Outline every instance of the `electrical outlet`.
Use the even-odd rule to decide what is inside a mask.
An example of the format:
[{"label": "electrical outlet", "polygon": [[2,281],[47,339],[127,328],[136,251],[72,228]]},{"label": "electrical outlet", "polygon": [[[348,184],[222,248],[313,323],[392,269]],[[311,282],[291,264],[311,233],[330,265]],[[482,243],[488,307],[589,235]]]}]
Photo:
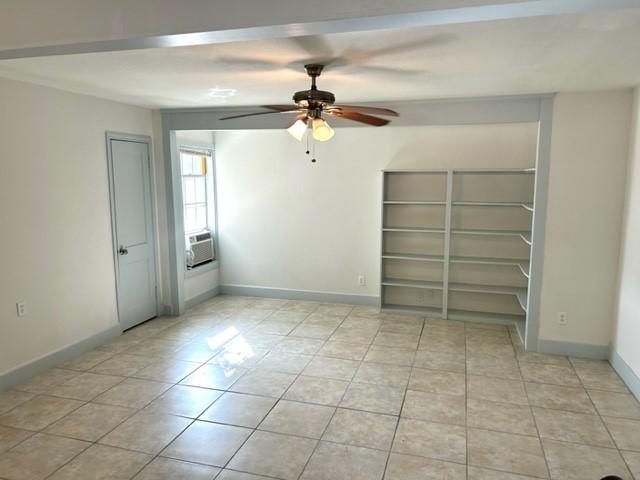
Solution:
[{"label": "electrical outlet", "polygon": [[358,284],[361,286],[366,286],[366,279],[365,275],[359,275],[358,278]]},{"label": "electrical outlet", "polygon": [[424,302],[425,300],[425,296],[424,292],[421,292],[416,295],[416,300],[419,302]]},{"label": "electrical outlet", "polygon": [[565,312],[558,312],[558,314],[557,323],[560,325],[567,325],[568,321],[568,314]]},{"label": "electrical outlet", "polygon": [[26,315],[26,303],[24,302],[17,302],[16,305],[17,316],[20,317]]}]

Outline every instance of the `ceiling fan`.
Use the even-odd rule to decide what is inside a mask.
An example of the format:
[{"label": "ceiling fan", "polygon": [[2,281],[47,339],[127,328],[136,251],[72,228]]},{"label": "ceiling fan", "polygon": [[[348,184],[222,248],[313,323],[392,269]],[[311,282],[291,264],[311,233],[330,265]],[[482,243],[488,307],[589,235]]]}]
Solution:
[{"label": "ceiling fan", "polygon": [[287,131],[300,142],[307,130],[311,125],[313,139],[320,141],[327,141],[333,137],[334,131],[322,116],[324,114],[374,126],[384,126],[390,121],[374,115],[379,115],[397,117],[398,113],[390,109],[373,107],[348,105],[336,105],[334,93],[317,89],[316,80],[322,72],[324,65],[311,63],[304,66],[311,80],[311,89],[297,92],[293,95],[294,105],[262,105],[270,111],[238,115],[221,118],[221,120],[227,120],[253,116],[285,113],[297,115]]}]

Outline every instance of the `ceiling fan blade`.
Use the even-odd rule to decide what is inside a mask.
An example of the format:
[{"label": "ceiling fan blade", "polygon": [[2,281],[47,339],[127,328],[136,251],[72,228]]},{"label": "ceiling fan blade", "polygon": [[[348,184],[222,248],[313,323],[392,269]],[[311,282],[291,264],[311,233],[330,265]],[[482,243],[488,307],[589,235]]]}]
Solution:
[{"label": "ceiling fan blade", "polygon": [[341,56],[345,58],[348,63],[365,64],[374,59],[379,57],[397,54],[401,54],[412,51],[448,43],[452,41],[455,37],[451,34],[444,33],[442,34],[413,39],[406,42],[385,45],[384,47],[371,49],[353,48],[348,48],[342,52]]},{"label": "ceiling fan blade", "polygon": [[383,126],[388,124],[389,120],[353,111],[341,111],[338,110],[334,111],[328,111],[325,113],[338,117],[374,126]]},{"label": "ceiling fan blade", "polygon": [[272,105],[262,105],[259,107],[281,112],[288,112],[294,110],[300,110],[300,109],[297,105],[287,104],[276,104]]},{"label": "ceiling fan blade", "polygon": [[379,66],[369,65],[354,65],[354,69],[360,70],[364,73],[380,74],[387,75],[420,75],[428,73],[426,69],[419,69],[399,68]]},{"label": "ceiling fan blade", "polygon": [[384,108],[362,106],[348,105],[333,105],[327,108],[327,111],[340,110],[343,112],[350,111],[358,112],[368,114],[370,114],[399,117],[398,113],[392,110]]},{"label": "ceiling fan blade", "polygon": [[228,57],[223,56],[215,58],[216,62],[224,66],[228,66],[253,69],[262,68],[274,69],[281,66],[277,63],[256,58]]},{"label": "ceiling fan blade", "polygon": [[291,37],[290,40],[292,42],[309,56],[306,63],[312,62],[321,63],[326,66],[331,64],[334,60],[336,56],[330,44],[327,42],[326,37],[319,35],[308,35],[304,36]]},{"label": "ceiling fan blade", "polygon": [[285,113],[292,113],[302,111],[298,108],[292,108],[289,110],[278,110],[262,112],[258,112],[250,113],[246,114],[236,115],[220,118],[220,120],[225,120],[242,118],[256,116],[272,114]]}]

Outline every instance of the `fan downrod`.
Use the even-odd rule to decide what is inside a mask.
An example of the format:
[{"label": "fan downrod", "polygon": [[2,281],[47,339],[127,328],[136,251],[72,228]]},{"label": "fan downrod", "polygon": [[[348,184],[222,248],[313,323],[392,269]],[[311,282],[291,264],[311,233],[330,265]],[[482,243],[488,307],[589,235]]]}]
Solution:
[{"label": "fan downrod", "polygon": [[324,68],[324,65],[320,64],[306,64],[304,67],[307,72],[308,76],[312,77],[312,86],[315,86],[315,79],[320,76]]},{"label": "fan downrod", "polygon": [[302,108],[308,108],[312,116],[316,113],[319,114],[325,106],[328,106],[334,104],[335,100],[333,93],[326,91],[318,90],[316,84],[316,80],[320,75],[324,68],[324,65],[320,64],[306,64],[305,67],[307,73],[311,79],[311,88],[308,90],[296,92],[293,97],[294,102]]}]

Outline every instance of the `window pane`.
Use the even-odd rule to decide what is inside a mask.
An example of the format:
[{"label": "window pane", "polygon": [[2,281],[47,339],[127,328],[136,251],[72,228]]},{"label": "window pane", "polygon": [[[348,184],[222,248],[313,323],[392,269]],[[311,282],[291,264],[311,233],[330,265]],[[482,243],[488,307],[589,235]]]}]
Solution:
[{"label": "window pane", "polygon": [[206,188],[205,177],[203,176],[201,177],[196,177],[193,179],[195,184],[194,199],[194,203],[206,203]]},{"label": "window pane", "polygon": [[184,200],[186,204],[194,203],[196,202],[195,197],[195,179],[191,177],[186,177],[188,178],[184,178],[184,190],[183,194],[184,196]]},{"label": "window pane", "polygon": [[195,219],[196,228],[204,230],[207,226],[206,213],[206,206],[202,205],[195,207],[196,211],[196,221]]},{"label": "window pane", "polygon": [[196,207],[192,206],[187,206],[185,209],[185,232],[193,232],[198,228],[196,224]]},{"label": "window pane", "polygon": [[192,174],[193,170],[193,168],[192,155],[184,153],[180,153],[181,163],[181,167],[182,175],[188,175]]}]

